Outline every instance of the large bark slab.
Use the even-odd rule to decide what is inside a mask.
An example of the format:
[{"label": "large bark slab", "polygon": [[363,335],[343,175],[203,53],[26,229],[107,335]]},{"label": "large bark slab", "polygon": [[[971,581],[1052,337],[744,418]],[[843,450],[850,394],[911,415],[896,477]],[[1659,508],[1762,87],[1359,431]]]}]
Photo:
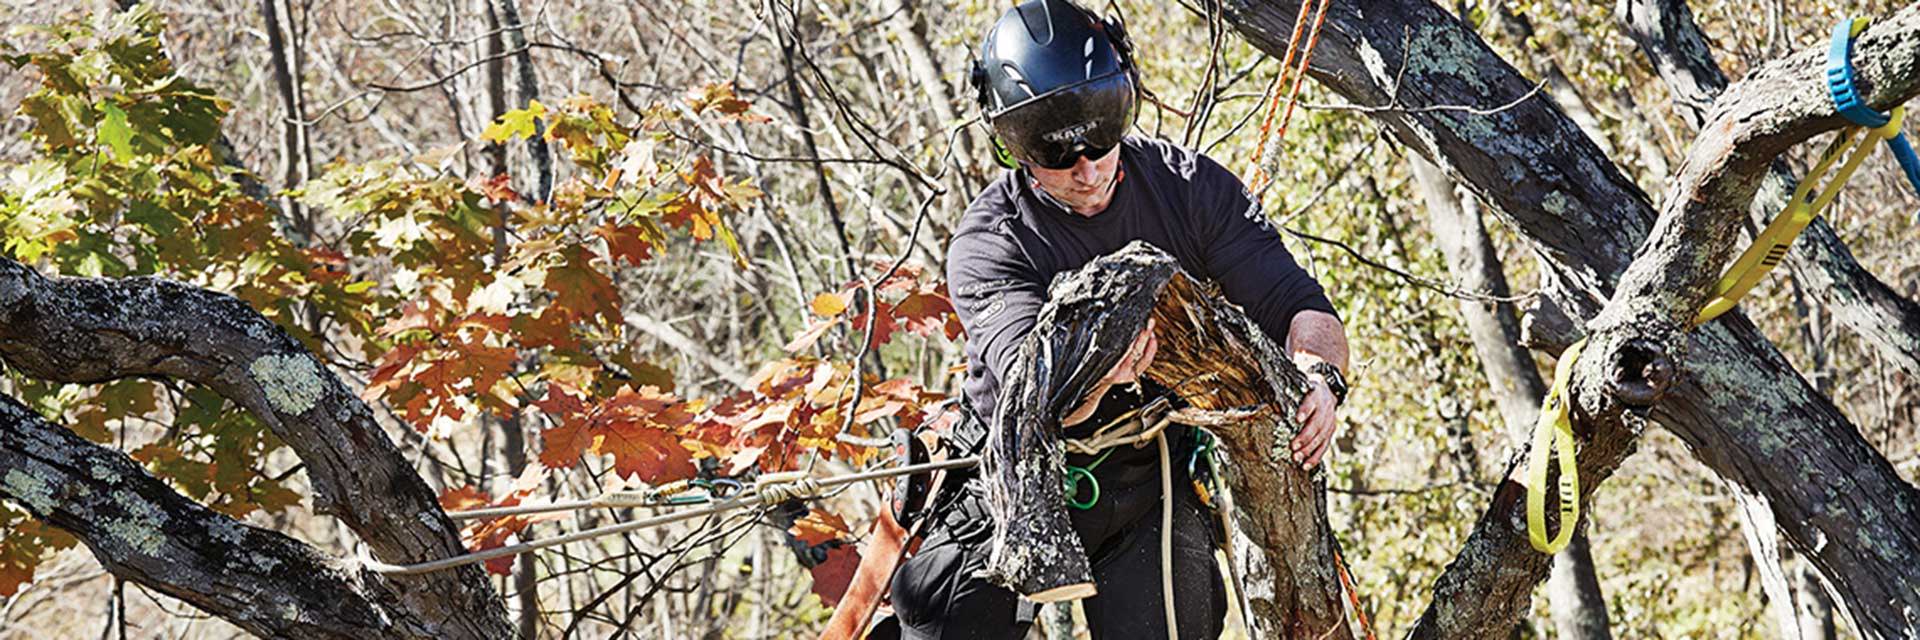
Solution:
[{"label": "large bark slab", "polygon": [[[59,382],[92,383],[131,377],[168,378],[206,386],[254,414],[301,458],[314,489],[314,511],[338,517],[366,542],[374,557],[388,563],[407,564],[465,553],[458,529],[439,506],[435,496],[378,425],[368,407],[306,349],[277,326],[235,298],[156,278],[103,279],[47,278],[14,261],[0,258],[0,361],[29,376]],[[512,634],[502,606],[480,567],[392,579],[392,595],[442,637],[497,638]]]},{"label": "large bark slab", "polygon": [[[1630,452],[1641,426],[1619,397],[1643,404],[1666,392],[1652,416],[1685,439],[1715,472],[1766,496],[1791,545],[1814,560],[1852,613],[1888,611],[1889,595],[1918,593],[1898,567],[1920,566],[1919,498],[1829,402],[1799,376],[1738,312],[1688,333],[1668,324],[1665,330],[1596,338],[1582,357],[1573,391],[1583,493],[1590,493]],[[1545,260],[1546,294],[1569,318],[1595,318],[1656,217],[1649,201],[1547,98],[1525,98],[1533,88],[1469,29],[1431,2],[1403,0],[1333,5],[1310,74],[1355,103],[1392,108],[1369,111],[1398,141],[1434,161],[1485,201]],[[1434,602],[1415,631],[1415,637],[1492,637],[1509,631],[1547,564],[1525,541],[1521,491],[1510,476],[1437,586]],[[1905,98],[1896,88],[1919,75],[1895,51],[1916,44],[1914,7],[1876,24],[1855,49],[1870,104],[1883,109]],[[1282,53],[1299,3],[1279,0],[1239,0],[1226,3],[1229,20],[1250,42],[1275,55]],[[1764,140],[1773,154],[1838,121],[1820,117],[1826,98],[1816,94],[1817,53],[1811,51],[1788,62],[1796,71],[1773,88],[1815,126]],[[1716,202],[1715,207],[1743,212],[1747,203],[1736,188],[1684,191]],[[1728,256],[1721,250],[1692,261],[1696,272],[1720,269]],[[1686,344],[1683,380],[1671,378],[1677,344]],[[1488,114],[1435,106],[1450,105],[1497,109]],[[1900,627],[1891,625],[1869,633],[1896,637]],[[1696,160],[1681,172],[1701,172]]]},{"label": "large bark slab", "polygon": [[1050,285],[1048,297],[1007,375],[981,460],[994,526],[986,577],[1034,600],[1044,602],[1094,596],[1093,576],[1085,552],[1067,514],[1062,488],[1065,484],[1065,449],[1061,439],[1061,419],[1084,401],[1100,381],[1121,360],[1147,322],[1156,294],[1177,268],[1166,254],[1136,242],[1116,253],[1096,259],[1079,270],[1058,275]]},{"label": "large bark slab", "polygon": [[177,493],[124,454],[87,441],[46,420],[12,398],[0,394],[0,494],[42,520],[79,537],[112,574],[173,597],[265,638],[432,638],[432,628],[396,604],[380,579],[284,535],[239,523]]}]

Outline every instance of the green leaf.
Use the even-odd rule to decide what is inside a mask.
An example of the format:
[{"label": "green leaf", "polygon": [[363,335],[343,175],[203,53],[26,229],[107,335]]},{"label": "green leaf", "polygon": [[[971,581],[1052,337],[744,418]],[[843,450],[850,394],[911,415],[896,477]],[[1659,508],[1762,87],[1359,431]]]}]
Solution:
[{"label": "green leaf", "polygon": [[105,115],[99,126],[98,139],[112,149],[116,158],[123,160],[132,158],[131,140],[134,134],[128,123],[127,114],[112,102],[102,102],[102,109]]},{"label": "green leaf", "polygon": [[546,115],[546,109],[538,100],[532,100],[526,109],[520,109],[509,111],[501,115],[498,121],[489,125],[482,135],[483,139],[492,142],[505,142],[512,139],[524,139],[534,134],[536,130],[536,121]]}]

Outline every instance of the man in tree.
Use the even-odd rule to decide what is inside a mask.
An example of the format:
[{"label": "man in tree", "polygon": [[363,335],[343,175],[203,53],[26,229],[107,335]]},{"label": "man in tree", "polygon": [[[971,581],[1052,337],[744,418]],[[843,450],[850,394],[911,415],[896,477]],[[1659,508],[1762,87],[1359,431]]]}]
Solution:
[{"label": "man in tree", "polygon": [[[1299,434],[1291,442],[1292,461],[1307,468],[1319,463],[1334,433],[1348,351],[1343,328],[1320,285],[1297,265],[1241,181],[1211,158],[1164,142],[1127,137],[1138,101],[1137,73],[1121,26],[1062,0],[1029,0],[1003,14],[986,37],[971,79],[1003,160],[1010,168],[973,200],[950,242],[947,269],[952,300],[968,333],[965,396],[973,413],[953,434],[960,447],[977,449],[987,427],[977,416],[995,416],[997,392],[1044,302],[1051,277],[1141,239],[1173,255],[1189,274],[1213,281],[1306,371],[1314,386],[1298,407]],[[1071,510],[1072,523],[1088,553],[1099,594],[1083,602],[1094,637],[1166,637],[1158,548],[1161,532],[1158,454],[1151,448],[1120,447],[1094,455],[1068,455],[1068,465],[1090,469],[1101,490],[1091,508]],[[924,546],[898,572],[891,595],[906,638],[1019,638],[1028,630],[1038,606],[974,574],[985,564],[991,524],[977,476],[957,482],[957,503],[932,517]],[[1187,478],[1190,444],[1175,452],[1174,585],[1177,630],[1186,639],[1218,636],[1227,606],[1212,552],[1215,544],[1210,517]],[[1082,437],[1168,390],[1136,383],[1152,361],[1157,344],[1149,327],[1136,338],[1130,351],[1062,422],[1066,438]],[[1188,428],[1169,429],[1170,442],[1192,443]]]}]

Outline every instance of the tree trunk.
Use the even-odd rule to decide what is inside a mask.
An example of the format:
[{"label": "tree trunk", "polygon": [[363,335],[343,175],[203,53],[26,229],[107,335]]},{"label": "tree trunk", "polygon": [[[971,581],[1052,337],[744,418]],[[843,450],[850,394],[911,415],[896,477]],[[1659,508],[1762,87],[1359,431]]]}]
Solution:
[{"label": "tree trunk", "polygon": [[[1502,299],[1511,296],[1501,263],[1484,226],[1476,200],[1456,194],[1456,184],[1432,164],[1418,157],[1408,158],[1433,220],[1433,234],[1446,256],[1450,274],[1460,288],[1489,296],[1487,300],[1460,299],[1460,304],[1474,347],[1516,449],[1524,447],[1547,388],[1530,355],[1520,344],[1520,329],[1513,303]],[[1562,638],[1577,640],[1601,640],[1611,638],[1606,602],[1601,592],[1585,532],[1579,532],[1569,546],[1556,554],[1548,586],[1554,623]]]},{"label": "tree trunk", "polygon": [[[498,21],[503,25],[506,42],[511,48],[516,63],[518,96],[523,107],[528,103],[539,98],[539,86],[517,0],[495,0]],[[527,138],[529,151],[535,166],[537,181],[536,199],[542,203],[551,199],[554,177],[552,152],[545,138],[546,128],[543,121],[536,120],[534,124],[534,134]]]},{"label": "tree trunk", "polygon": [[[260,10],[265,22],[275,87],[282,104],[283,114],[281,123],[283,132],[281,164],[283,190],[292,190],[301,184],[303,162],[302,155],[301,117],[297,93],[296,79],[290,66],[288,49],[278,10],[279,0],[260,0]],[[282,198],[281,203],[293,233],[293,244],[303,246],[309,242],[313,231],[310,219],[296,198],[289,195]]]},{"label": "tree trunk", "polygon": [[[1612,392],[1658,402],[1651,415],[1683,438],[1712,470],[1767,497],[1791,545],[1814,560],[1871,637],[1897,637],[1907,625],[1889,605],[1920,597],[1907,568],[1920,565],[1920,497],[1822,395],[1810,387],[1743,317],[1733,314],[1688,333],[1672,321],[1660,332],[1596,333],[1579,362],[1573,394],[1583,493],[1590,493],[1631,450],[1642,424]],[[1526,99],[1530,84],[1450,15],[1428,2],[1404,1],[1334,5],[1311,74],[1355,103],[1379,108],[1368,111],[1400,142],[1433,160],[1488,202],[1545,259],[1547,295],[1568,318],[1593,318],[1651,227],[1655,214],[1647,198],[1562,113],[1544,100]],[[1414,633],[1416,637],[1486,637],[1510,630],[1548,564],[1524,539],[1523,488],[1510,477],[1436,588],[1435,601]],[[1774,97],[1773,112],[1742,110],[1748,116],[1799,123],[1741,157],[1770,157],[1826,127],[1838,126],[1820,92],[1818,52],[1805,52],[1786,63],[1794,78],[1750,93]],[[1873,27],[1857,43],[1856,56],[1874,107],[1883,109],[1907,97],[1904,89],[1920,78],[1903,46],[1920,46],[1912,7]],[[1279,56],[1299,4],[1277,0],[1228,1],[1228,19],[1258,47]],[[1748,203],[1736,190],[1689,189],[1669,203]],[[1648,279],[1630,289],[1631,298],[1677,289],[1696,296],[1700,286]],[[1700,157],[1681,168],[1681,184],[1699,181],[1701,170],[1722,164]],[[1687,375],[1671,380],[1676,344],[1685,340]],[[1718,270],[1728,256],[1718,250],[1685,263]],[[1613,314],[1596,327],[1621,329],[1632,314]],[[1482,107],[1492,112],[1427,108],[1447,105]],[[1698,305],[1666,304],[1663,316]]]}]

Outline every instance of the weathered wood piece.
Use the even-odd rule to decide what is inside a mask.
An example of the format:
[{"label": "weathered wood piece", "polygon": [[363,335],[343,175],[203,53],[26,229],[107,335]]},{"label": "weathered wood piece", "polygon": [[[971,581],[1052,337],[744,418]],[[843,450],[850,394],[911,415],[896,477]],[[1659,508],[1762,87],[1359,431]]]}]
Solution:
[{"label": "weathered wood piece", "polygon": [[1225,421],[1207,428],[1223,443],[1231,465],[1224,475],[1235,501],[1233,552],[1253,614],[1254,636],[1264,638],[1309,639],[1355,637],[1347,621],[1335,560],[1337,542],[1327,521],[1324,474],[1303,469],[1290,460],[1289,445],[1297,430],[1294,414],[1307,389],[1306,378],[1252,320],[1220,294],[1181,273],[1170,280],[1153,312],[1160,349],[1146,374],[1149,379],[1177,389],[1199,417],[1255,411],[1251,418]]},{"label": "weathered wood piece", "polygon": [[1326,519],[1324,479],[1291,463],[1286,446],[1295,433],[1294,414],[1307,382],[1279,348],[1239,308],[1181,271],[1174,257],[1138,241],[1058,278],[1012,373],[986,451],[988,486],[996,521],[989,569],[993,578],[1037,600],[1074,592],[1091,595],[1091,577],[1078,537],[1069,526],[1062,495],[1064,452],[1059,440],[1058,418],[1079,404],[1087,390],[1119,361],[1133,338],[1152,318],[1160,347],[1145,377],[1177,391],[1190,407],[1181,411],[1183,420],[1206,422],[1225,446],[1232,464],[1227,478],[1237,500],[1235,557],[1242,568],[1258,636],[1272,638],[1350,638],[1334,561],[1335,541]]},{"label": "weathered wood piece", "polygon": [[1137,241],[1117,252],[1097,259],[1078,270],[1057,275],[1031,333],[1026,337],[1002,390],[1002,396],[983,453],[983,473],[988,489],[988,504],[995,520],[986,577],[1040,603],[1087,597],[1095,594],[1090,565],[1065,510],[1065,450],[1060,438],[1060,420],[1080,404],[1097,383],[1118,363],[1146,323],[1157,293],[1177,268],[1170,255]]}]

